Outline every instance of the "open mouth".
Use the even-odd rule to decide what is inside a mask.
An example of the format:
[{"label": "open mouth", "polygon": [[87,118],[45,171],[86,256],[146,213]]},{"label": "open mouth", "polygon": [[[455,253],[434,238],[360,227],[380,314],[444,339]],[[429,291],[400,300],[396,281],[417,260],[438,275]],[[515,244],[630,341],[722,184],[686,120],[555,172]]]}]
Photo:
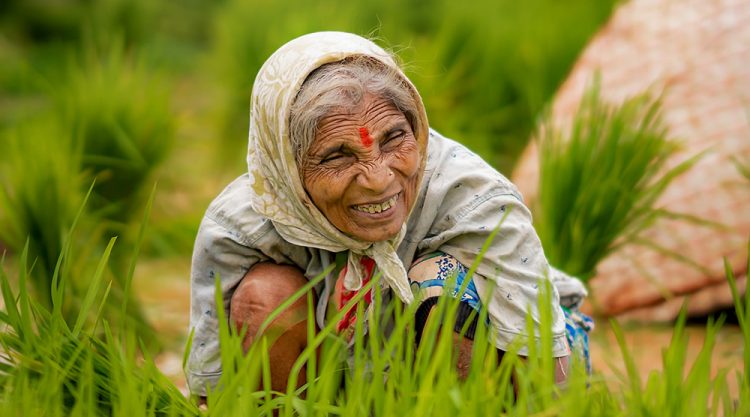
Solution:
[{"label": "open mouth", "polygon": [[374,204],[370,204],[356,205],[352,206],[354,210],[366,213],[372,213],[370,214],[381,213],[390,210],[396,203],[400,194],[400,192],[392,197],[385,201],[380,203]]}]

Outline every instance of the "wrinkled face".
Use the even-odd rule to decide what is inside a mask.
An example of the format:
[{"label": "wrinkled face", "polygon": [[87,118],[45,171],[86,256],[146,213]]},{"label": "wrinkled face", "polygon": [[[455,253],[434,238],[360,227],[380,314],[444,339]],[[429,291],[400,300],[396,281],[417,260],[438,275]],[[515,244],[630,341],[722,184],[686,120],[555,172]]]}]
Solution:
[{"label": "wrinkled face", "polygon": [[333,225],[345,234],[365,241],[374,242],[386,240],[396,235],[407,220],[408,211],[416,197],[420,158],[418,145],[410,124],[402,112],[387,100],[367,94],[361,104],[352,109],[342,108],[334,110],[321,120],[316,137],[309,150],[301,169],[304,187],[314,203]]}]

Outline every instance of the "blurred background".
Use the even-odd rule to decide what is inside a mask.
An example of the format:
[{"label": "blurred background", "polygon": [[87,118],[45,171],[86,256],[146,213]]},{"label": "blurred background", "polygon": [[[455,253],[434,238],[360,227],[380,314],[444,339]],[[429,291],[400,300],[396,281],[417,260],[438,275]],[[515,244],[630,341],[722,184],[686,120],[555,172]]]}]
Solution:
[{"label": "blurred background", "polygon": [[[113,305],[104,309],[110,322],[136,326],[153,348],[163,371],[182,385],[180,363],[187,332],[190,258],[194,236],[206,206],[230,180],[244,173],[250,91],[256,72],[270,54],[289,39],[316,30],[342,30],[367,36],[396,54],[423,97],[432,128],[469,146],[509,178],[513,175],[534,208],[550,259],[557,264],[585,257],[575,250],[587,244],[599,249],[582,264],[571,263],[567,271],[595,282],[598,262],[635,240],[662,257],[649,258],[631,250],[626,257],[645,260],[630,268],[653,285],[655,293],[630,295],[643,303],[610,301],[620,284],[600,285],[603,301],[588,308],[597,314],[616,315],[639,307],[657,305],[723,279],[722,257],[730,257],[737,276],[746,275],[746,255],[750,154],[747,118],[721,119],[719,114],[747,114],[750,90],[742,61],[748,62],[750,11],[739,0],[659,6],[606,0],[448,1],[287,1],[5,0],[0,5],[0,251],[6,251],[6,267],[18,268],[18,254],[28,245],[34,294],[41,303],[51,304],[51,287],[61,252],[74,254],[60,272],[69,278],[67,312],[73,315],[88,284],[83,278],[107,255]],[[578,110],[578,103],[597,73],[600,79],[597,95],[626,109],[618,132],[652,143],[682,143],[678,146],[663,146],[646,155],[640,172],[599,171],[590,176],[610,179],[601,188],[627,193],[611,184],[631,174],[634,188],[644,182],[656,187],[643,190],[644,201],[632,204],[642,217],[624,215],[620,229],[608,230],[600,241],[585,235],[608,221],[598,218],[584,225],[548,217],[543,211],[559,212],[559,204],[544,206],[545,187],[565,191],[562,200],[574,201],[588,189],[540,182],[539,177],[559,177],[562,171],[540,168],[533,136],[543,145],[555,128],[539,128],[551,121],[594,123]],[[736,176],[719,179],[736,183],[724,208],[737,219],[680,209],[694,205],[670,194],[675,207],[660,206],[663,189],[698,169],[697,178],[726,161],[706,150],[731,141],[741,141],[723,153]],[[686,240],[664,243],[653,231],[659,213],[670,222],[693,225],[715,240],[733,242],[730,248],[718,248],[706,256],[706,265],[679,251]],[[709,279],[676,289],[662,283],[660,276],[679,281],[680,271],[642,272],[666,259],[690,266],[690,273]],[[653,346],[669,340],[669,325],[639,324],[628,332],[633,343]],[[708,134],[685,126],[693,112],[711,115],[711,127],[739,123],[728,132]],[[723,337],[727,344],[717,353],[730,364],[740,358],[741,334],[730,328]],[[595,332],[595,359],[601,369],[612,339],[605,326]],[[724,80],[715,91],[704,84],[705,93],[692,102],[679,95],[707,77]],[[550,247],[561,241],[551,222],[579,230],[557,250]],[[727,92],[730,101],[706,110],[702,98]],[[696,312],[695,318],[732,306],[728,299]],[[628,104],[628,98],[651,91],[654,98]],[[635,154],[612,148],[607,155],[633,159]],[[593,200],[619,201],[616,194],[594,195]],[[664,118],[643,122],[644,113],[663,113]],[[640,136],[631,133],[653,123],[655,130]],[[691,147],[690,135],[710,140]],[[591,165],[603,161],[593,157],[580,163]],[[675,319],[674,307],[661,322]],[[128,299],[127,314],[117,301]],[[691,65],[705,59],[717,65]],[[616,106],[599,115],[618,114]],[[583,172],[569,164],[566,173]]]}]

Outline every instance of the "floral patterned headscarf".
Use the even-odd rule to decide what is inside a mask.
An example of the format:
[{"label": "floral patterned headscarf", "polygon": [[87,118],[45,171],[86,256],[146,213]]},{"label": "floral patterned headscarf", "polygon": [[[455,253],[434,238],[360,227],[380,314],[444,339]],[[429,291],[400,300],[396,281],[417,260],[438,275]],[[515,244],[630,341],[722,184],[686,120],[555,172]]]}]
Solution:
[{"label": "floral patterned headscarf", "polygon": [[313,247],[334,252],[349,251],[348,264],[344,285],[347,290],[358,290],[362,285],[362,257],[367,256],[373,259],[382,273],[384,280],[400,299],[409,304],[413,299],[405,268],[395,252],[405,233],[405,223],[398,235],[386,241],[372,243],[349,237],[334,227],[312,202],[305,190],[301,181],[290,136],[289,124],[291,107],[306,77],[314,70],[324,64],[339,61],[352,56],[367,56],[399,71],[418,106],[418,119],[413,127],[419,145],[421,164],[418,183],[421,182],[425,162],[428,136],[428,123],[421,97],[389,54],[369,40],[352,34],[337,32],[320,32],[301,36],[282,46],[264,63],[255,80],[252,95],[251,120],[249,134],[248,167],[252,184],[251,203],[253,209],[272,221],[277,231],[287,241],[298,246]]}]

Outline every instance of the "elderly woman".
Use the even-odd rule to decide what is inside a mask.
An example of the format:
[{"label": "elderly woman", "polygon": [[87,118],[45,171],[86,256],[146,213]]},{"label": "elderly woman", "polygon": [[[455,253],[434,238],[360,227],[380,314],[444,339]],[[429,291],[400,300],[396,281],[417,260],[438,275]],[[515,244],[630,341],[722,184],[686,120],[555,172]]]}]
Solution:
[{"label": "elderly woman", "polygon": [[[494,344],[501,353],[526,329],[525,318],[528,310],[538,327],[537,293],[539,281],[547,278],[550,270],[528,211],[514,185],[466,148],[430,129],[420,95],[388,53],[370,41],[351,34],[326,32],[310,34],[293,40],[274,53],[261,68],[253,87],[248,160],[249,172],[232,182],[210,205],[198,233],[193,257],[191,326],[195,333],[186,370],[190,390],[199,396],[216,384],[221,372],[216,307],[214,303],[215,278],[220,277],[224,307],[237,327],[247,326],[245,345],[249,347],[267,316],[305,284],[332,264],[339,265],[314,292],[317,327],[326,325],[331,309],[339,309],[379,270],[386,301],[412,303],[420,292],[415,326],[417,337],[442,291],[447,276],[455,275],[460,283],[495,227],[502,224],[463,294],[455,328],[459,329],[474,310],[487,309]],[[307,320],[291,320],[307,310],[305,296],[275,321],[279,335],[270,350],[272,389],[285,390],[291,366],[307,344]],[[555,291],[553,297],[552,351],[562,375],[569,351],[563,314]],[[465,336],[456,336],[460,366],[465,371],[476,321]],[[349,336],[356,317],[349,311],[336,326],[344,338]]]}]

